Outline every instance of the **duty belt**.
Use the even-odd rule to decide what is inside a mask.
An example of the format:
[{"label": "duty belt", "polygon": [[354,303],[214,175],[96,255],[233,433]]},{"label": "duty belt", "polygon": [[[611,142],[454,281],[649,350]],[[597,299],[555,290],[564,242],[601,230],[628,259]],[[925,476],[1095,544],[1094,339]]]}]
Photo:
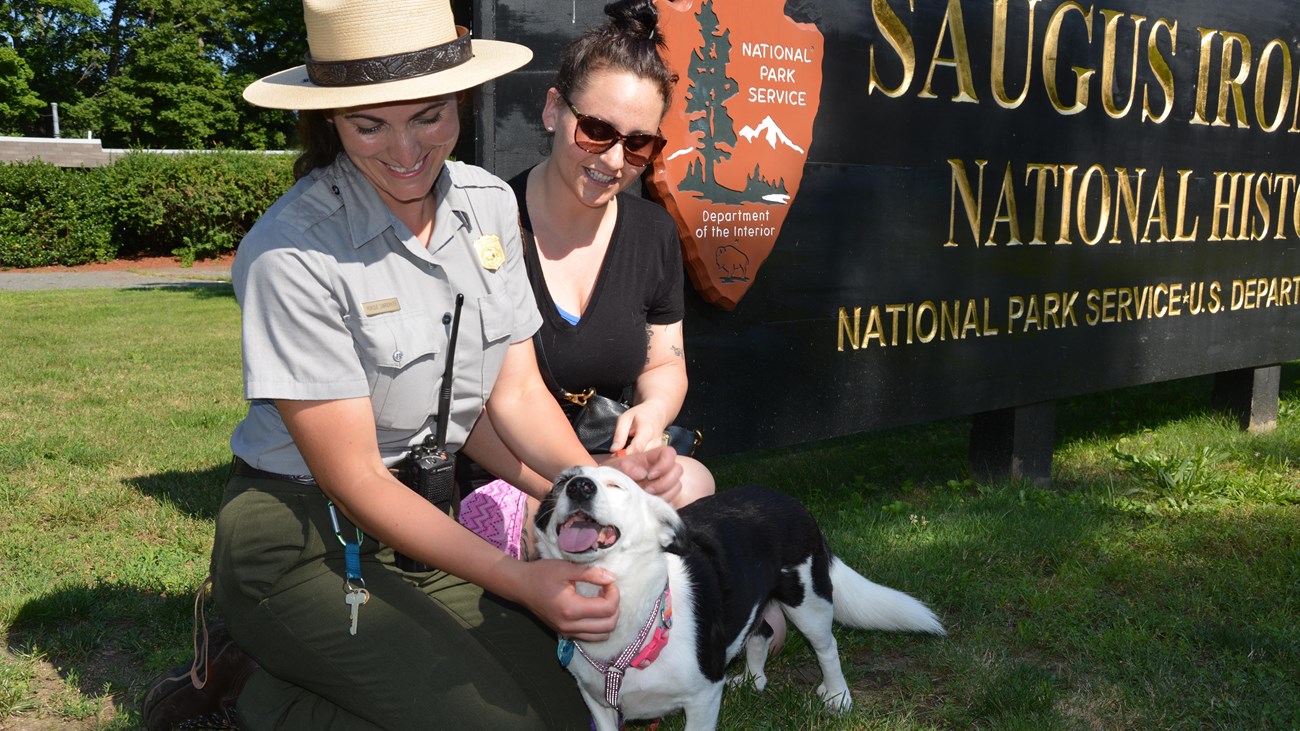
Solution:
[{"label": "duty belt", "polygon": [[268,479],[293,483],[302,485],[315,486],[316,482],[311,475],[290,475],[271,472],[255,468],[236,455],[233,459],[232,470],[233,474],[238,476],[262,479]]}]

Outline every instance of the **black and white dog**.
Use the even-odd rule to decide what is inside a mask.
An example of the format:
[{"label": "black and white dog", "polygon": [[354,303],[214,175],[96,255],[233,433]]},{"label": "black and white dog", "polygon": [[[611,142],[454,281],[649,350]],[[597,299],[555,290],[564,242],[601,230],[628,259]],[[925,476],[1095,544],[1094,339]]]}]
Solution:
[{"label": "black and white dog", "polygon": [[[728,490],[675,511],[663,499],[645,493],[628,477],[612,467],[577,467],[563,472],[535,516],[539,554],[605,568],[614,574],[621,597],[620,621],[608,641],[583,644],[561,639],[560,658],[575,677],[599,731],[617,731],[620,719],[651,719],[684,709],[688,731],[715,728],[728,664],[745,648],[748,674],[760,691],[766,686],[764,667],[773,634],[761,617],[768,602],[775,602],[814,647],[823,677],[818,693],[830,710],[847,710],[852,703],[832,631],[833,620],[857,628],[945,634],[934,613],[912,597],[868,581],[832,554],[811,514],[793,498],[757,485]],[[585,594],[596,587],[578,585]]]}]

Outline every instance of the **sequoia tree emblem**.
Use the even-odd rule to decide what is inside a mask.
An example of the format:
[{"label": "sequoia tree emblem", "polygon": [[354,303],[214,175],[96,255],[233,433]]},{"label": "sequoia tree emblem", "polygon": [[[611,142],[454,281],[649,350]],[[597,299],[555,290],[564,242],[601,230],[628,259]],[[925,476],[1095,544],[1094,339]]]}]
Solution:
[{"label": "sequoia tree emblem", "polygon": [[818,106],[822,75],[823,39],[815,25],[796,23],[783,14],[783,0],[706,0],[699,2],[659,0],[660,26],[667,43],[665,61],[680,77],[661,130],[669,142],[654,164],[649,191],[675,216],[683,244],[687,271],[696,289],[706,301],[730,311],[736,307],[774,246],[801,182]]}]

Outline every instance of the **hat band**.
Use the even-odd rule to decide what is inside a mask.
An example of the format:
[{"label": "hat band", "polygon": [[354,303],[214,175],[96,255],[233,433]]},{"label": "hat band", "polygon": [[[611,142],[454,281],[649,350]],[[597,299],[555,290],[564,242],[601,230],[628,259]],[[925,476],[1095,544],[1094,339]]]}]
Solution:
[{"label": "hat band", "polygon": [[469,32],[463,32],[455,40],[428,48],[400,54],[356,60],[325,62],[313,60],[308,53],[306,67],[309,79],[316,85],[325,87],[358,86],[413,78],[453,68],[470,60],[473,56]]}]

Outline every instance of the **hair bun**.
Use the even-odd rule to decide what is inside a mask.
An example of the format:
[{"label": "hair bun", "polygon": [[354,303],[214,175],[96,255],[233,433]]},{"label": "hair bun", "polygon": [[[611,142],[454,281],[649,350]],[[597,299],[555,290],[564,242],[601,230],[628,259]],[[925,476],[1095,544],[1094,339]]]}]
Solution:
[{"label": "hair bun", "polygon": [[613,26],[631,38],[658,42],[662,40],[657,31],[658,12],[653,0],[618,0],[605,6],[604,11],[611,19]]}]

